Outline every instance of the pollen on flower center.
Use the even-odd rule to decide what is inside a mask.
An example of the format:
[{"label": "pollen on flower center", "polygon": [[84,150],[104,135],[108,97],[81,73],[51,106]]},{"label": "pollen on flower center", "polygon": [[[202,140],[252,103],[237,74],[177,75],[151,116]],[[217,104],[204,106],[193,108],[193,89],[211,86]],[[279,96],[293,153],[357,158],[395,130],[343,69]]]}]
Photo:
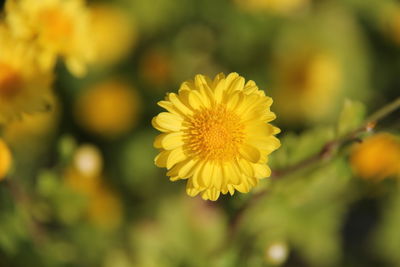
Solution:
[{"label": "pollen on flower center", "polygon": [[21,78],[17,71],[16,71],[10,66],[6,64],[0,62],[0,97],[9,98],[13,97],[17,94],[21,85]]},{"label": "pollen on flower center", "polygon": [[186,142],[191,152],[203,159],[222,161],[230,160],[238,154],[238,147],[243,142],[244,136],[244,126],[240,121],[239,117],[233,112],[226,110],[226,107],[221,105],[215,108],[201,111],[195,115],[190,122],[186,136]]}]

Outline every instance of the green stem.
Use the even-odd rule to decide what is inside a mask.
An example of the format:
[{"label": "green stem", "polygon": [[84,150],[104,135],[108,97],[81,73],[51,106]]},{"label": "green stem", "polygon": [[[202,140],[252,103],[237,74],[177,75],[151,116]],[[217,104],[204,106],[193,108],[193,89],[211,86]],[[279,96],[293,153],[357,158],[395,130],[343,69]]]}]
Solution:
[{"label": "green stem", "polygon": [[[332,140],[326,143],[319,152],[291,166],[289,166],[282,170],[277,170],[272,173],[271,178],[276,179],[281,178],[313,165],[323,160],[329,159],[333,157],[338,148],[356,139],[362,133],[372,130],[378,122],[385,118],[393,112],[400,108],[400,97],[384,106],[375,112],[369,117],[365,121],[362,126],[337,139]],[[231,221],[230,226],[230,232],[229,234],[232,239],[234,236],[246,210],[268,193],[268,189],[265,189],[253,195],[247,201],[237,212]]]}]

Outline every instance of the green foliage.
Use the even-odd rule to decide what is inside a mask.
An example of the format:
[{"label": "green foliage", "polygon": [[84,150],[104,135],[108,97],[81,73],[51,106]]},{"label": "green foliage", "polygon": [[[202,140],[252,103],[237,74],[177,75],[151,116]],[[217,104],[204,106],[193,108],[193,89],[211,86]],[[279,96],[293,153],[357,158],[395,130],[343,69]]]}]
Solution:
[{"label": "green foliage", "polygon": [[365,112],[365,107],[362,103],[358,102],[356,102],[346,99],[338,121],[337,130],[337,136],[340,137],[357,129],[364,121],[366,110]]},{"label": "green foliage", "polygon": [[399,227],[400,223],[400,197],[398,183],[390,193],[383,203],[383,212],[381,221],[379,226],[377,227],[374,238],[375,244],[374,250],[377,255],[380,255],[386,259],[388,263],[392,264],[394,266],[398,266],[400,263],[400,256],[398,252],[398,248],[400,247],[400,231]]},{"label": "green foliage", "polygon": [[[395,0],[357,0],[327,1],[309,0],[309,6],[291,10],[268,8],[246,9],[239,5],[240,0],[217,1],[213,0],[128,0],[94,1],[90,4],[99,2],[122,7],[136,27],[138,41],[122,60],[114,65],[91,69],[84,79],[75,79],[59,64],[54,85],[61,104],[60,122],[52,134],[37,137],[28,129],[10,143],[14,159],[13,171],[0,183],[0,266],[11,267],[80,267],[137,267],[214,266],[219,267],[252,266],[313,266],[317,267],[344,266],[400,266],[400,192],[398,180],[385,184],[356,180],[348,163],[348,152],[353,140],[328,146],[359,128],[365,121],[367,113],[397,97],[400,68],[399,46],[389,13],[400,6]],[[155,105],[166,93],[176,91],[180,83],[199,73],[211,75],[235,70],[248,79],[253,79],[275,101],[270,109],[278,115],[276,125],[283,131],[279,136],[282,146],[268,158],[274,178],[266,178],[250,193],[222,197],[216,204],[185,195],[184,181],[170,182],[163,171],[153,164],[157,151],[152,147],[156,132],[151,126],[151,119],[160,108]],[[75,109],[76,100],[92,85],[116,77],[125,80],[136,89],[142,110],[130,131],[115,139],[108,139],[86,131],[78,122]],[[99,147],[105,165],[98,174],[100,193],[81,192],[66,183],[67,172],[73,168],[75,151],[85,142]],[[327,81],[335,70],[314,69],[306,64],[293,71],[280,68],[282,64],[306,51],[329,57],[337,65],[339,81],[331,92]],[[317,121],[300,119],[284,124],[287,115],[277,111],[277,106],[289,107],[299,102],[303,96],[308,97],[305,112],[318,114],[327,108],[327,116]],[[364,247],[372,248],[371,256],[347,251],[348,242],[359,243],[357,235],[343,231],[348,224],[367,228]],[[357,212],[354,202],[368,198],[376,205],[381,217],[372,219],[373,223],[348,215]],[[121,205],[120,225],[108,228],[91,219],[89,209],[94,208],[101,221],[115,216],[112,199]],[[266,252],[275,244],[280,244],[288,253],[287,257],[274,262]],[[398,135],[398,118],[394,116],[386,122],[390,131]],[[274,97],[286,88],[281,83],[295,86],[279,103]],[[303,83],[318,84],[319,95],[302,90]],[[236,222],[232,221],[247,201],[251,203]],[[325,105],[315,107],[310,103],[319,104],[320,98],[332,94]],[[0,137],[6,136],[7,130],[0,125]],[[268,1],[283,5],[292,1]],[[252,203],[263,190],[265,194]],[[297,110],[293,116],[305,114]],[[95,197],[101,200],[93,205]],[[370,258],[376,261],[365,263]]]}]

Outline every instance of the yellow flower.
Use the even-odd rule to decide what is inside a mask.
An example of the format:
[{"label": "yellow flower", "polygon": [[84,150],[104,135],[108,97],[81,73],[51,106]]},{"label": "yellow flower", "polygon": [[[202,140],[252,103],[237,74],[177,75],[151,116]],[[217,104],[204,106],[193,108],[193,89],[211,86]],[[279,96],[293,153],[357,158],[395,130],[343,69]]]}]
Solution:
[{"label": "yellow flower", "polygon": [[92,47],[95,52],[96,56],[93,63],[97,64],[98,63],[107,65],[115,63],[124,58],[130,52],[134,45],[137,38],[137,31],[133,22],[125,12],[111,5],[103,4],[96,4],[90,8],[90,23],[92,42]]},{"label": "yellow flower", "polygon": [[49,98],[51,109],[45,112],[38,113],[32,114],[23,114],[19,120],[15,120],[7,124],[4,128],[3,134],[4,138],[9,144],[15,148],[20,147],[25,151],[27,146],[32,145],[36,145],[41,146],[44,142],[48,143],[49,139],[56,132],[56,128],[58,124],[60,115],[60,106],[58,102],[53,95]]},{"label": "yellow flower", "polygon": [[4,179],[8,172],[12,164],[12,156],[10,151],[6,143],[1,139],[0,140],[0,180]]},{"label": "yellow flower", "polygon": [[155,159],[155,164],[159,167],[167,167],[171,182],[181,179],[188,179],[186,190],[189,196],[194,196],[201,192],[203,199],[217,200],[220,194],[233,194],[235,190],[245,193],[258,183],[258,180],[269,176],[271,172],[267,165],[268,155],[280,146],[279,140],[272,135],[279,133],[279,129],[268,123],[277,117],[269,110],[273,100],[259,89],[253,81],[249,81],[245,84],[244,78],[235,73],[231,73],[226,77],[222,74],[217,75],[213,81],[202,75],[197,75],[194,80],[185,82],[181,85],[178,94],[172,93],[167,94],[166,100],[157,103],[168,111],[160,113],[152,121],[153,126],[163,133],[155,138],[154,146],[162,151]]},{"label": "yellow flower", "polygon": [[381,13],[382,26],[386,34],[398,45],[400,45],[400,6],[398,3],[394,2],[389,4],[384,8],[383,9]]},{"label": "yellow flower", "polygon": [[379,133],[364,140],[361,144],[357,144],[353,147],[350,158],[351,166],[355,173],[361,177],[367,179],[376,179],[378,180],[386,178],[390,176],[400,175],[400,139],[392,134],[386,133]]},{"label": "yellow flower", "polygon": [[249,10],[256,11],[264,10],[274,12],[281,14],[286,14],[295,12],[301,9],[309,6],[311,0],[235,0],[238,5],[244,8]]},{"label": "yellow flower", "polygon": [[24,44],[11,37],[7,29],[0,25],[0,125],[8,122],[18,117],[23,113],[31,113],[36,111],[45,110],[47,105],[50,100],[50,87],[52,79],[52,74],[48,72],[40,71],[35,61],[34,55],[34,51]]},{"label": "yellow flower", "polygon": [[136,124],[139,110],[140,101],[137,93],[132,87],[122,81],[114,80],[109,80],[95,85],[82,94],[75,104],[75,114],[78,121],[83,127],[92,132],[107,138],[115,138],[127,132]]},{"label": "yellow flower", "polygon": [[85,64],[92,56],[88,25],[88,15],[83,1],[79,0],[71,0],[67,1],[63,0],[22,0],[18,1],[12,0],[6,1],[6,20],[13,33],[20,39],[36,45],[39,53],[38,59],[45,70],[51,69],[55,65],[58,55],[64,59],[69,70],[76,76],[83,76],[86,71]]},{"label": "yellow flower", "polygon": [[316,122],[326,120],[334,111],[338,101],[337,100],[341,95],[342,69],[339,60],[328,52],[306,51],[298,50],[297,54],[292,52],[292,55],[285,54],[278,62],[276,68],[277,72],[276,77],[276,89],[275,98],[277,102],[276,108],[282,120],[289,123]]}]

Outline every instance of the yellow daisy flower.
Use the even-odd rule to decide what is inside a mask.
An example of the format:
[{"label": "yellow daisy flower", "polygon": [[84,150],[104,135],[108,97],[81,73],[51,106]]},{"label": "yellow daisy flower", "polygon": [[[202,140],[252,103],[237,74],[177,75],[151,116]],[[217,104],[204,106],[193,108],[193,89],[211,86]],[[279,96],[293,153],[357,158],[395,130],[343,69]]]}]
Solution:
[{"label": "yellow daisy flower", "polygon": [[0,138],[0,181],[4,179],[9,171],[11,167],[13,159],[12,156],[11,152],[8,146],[4,141],[4,140]]},{"label": "yellow daisy flower", "polygon": [[135,45],[137,38],[137,30],[134,22],[127,13],[113,5],[109,4],[96,4],[90,7],[90,25],[92,41],[92,49],[94,50],[96,55],[102,55],[95,58],[93,64],[98,65],[111,65],[127,57]]},{"label": "yellow daisy flower", "polygon": [[48,72],[40,71],[34,59],[34,51],[32,50],[23,43],[19,42],[12,38],[5,27],[0,26],[0,125],[4,124],[21,115],[21,113],[31,113],[36,111],[45,110],[50,97],[50,87],[52,79],[52,74]]},{"label": "yellow daisy flower", "polygon": [[273,100],[259,89],[253,81],[245,82],[244,78],[235,73],[231,73],[226,77],[222,74],[217,75],[213,81],[204,75],[197,75],[194,80],[185,82],[181,85],[178,94],[169,93],[164,101],[157,103],[168,111],[155,116],[152,121],[153,126],[163,133],[156,137],[153,145],[162,151],[155,159],[155,164],[159,167],[167,167],[171,182],[181,179],[187,179],[187,195],[194,196],[202,192],[202,199],[216,201],[221,194],[233,194],[235,190],[246,193],[263,178],[270,176],[271,171],[267,165],[268,155],[280,146],[280,141],[274,135],[281,131],[268,123],[277,117],[269,110]]},{"label": "yellow daisy flower", "polygon": [[38,57],[42,67],[48,70],[55,66],[58,55],[64,59],[69,70],[76,76],[83,76],[86,71],[86,64],[93,56],[91,51],[90,42],[89,19],[88,12],[84,5],[84,1],[78,0],[39,0],[22,0],[18,1],[12,0],[6,1],[6,20],[13,33],[20,39],[36,45],[41,54]]},{"label": "yellow daisy flower", "polygon": [[371,136],[365,139],[362,143],[354,145],[352,148],[350,158],[350,163],[354,173],[364,179],[376,180],[378,181],[391,176],[400,176],[400,139],[398,136],[383,132]]},{"label": "yellow daisy flower", "polygon": [[127,83],[118,79],[109,79],[92,86],[82,93],[77,100],[75,107],[75,116],[79,124],[84,128],[93,133],[103,137],[112,139],[120,137],[134,127],[138,121],[140,110],[140,98],[137,92]]},{"label": "yellow daisy flower", "polygon": [[302,9],[307,8],[310,4],[310,0],[234,0],[238,5],[243,8],[252,11],[267,11],[274,12],[280,14],[288,14],[295,13]]}]

